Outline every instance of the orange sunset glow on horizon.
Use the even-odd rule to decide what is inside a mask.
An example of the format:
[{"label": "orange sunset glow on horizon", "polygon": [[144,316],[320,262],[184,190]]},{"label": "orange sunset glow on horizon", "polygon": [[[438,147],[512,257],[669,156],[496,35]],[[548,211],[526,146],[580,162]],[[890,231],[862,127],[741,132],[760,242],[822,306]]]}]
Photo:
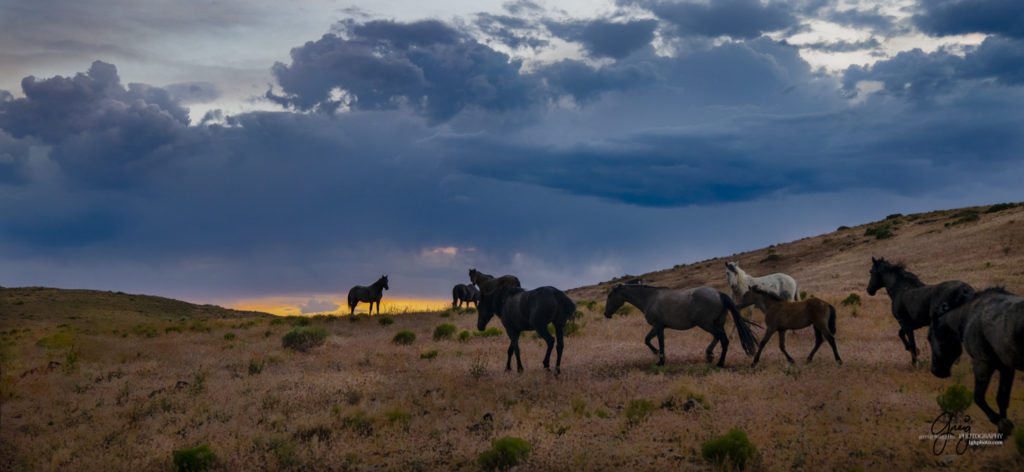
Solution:
[{"label": "orange sunset glow on horizon", "polygon": [[[245,299],[222,303],[222,306],[237,310],[258,311],[280,316],[311,316],[319,314],[347,315],[350,311],[347,302],[347,296],[343,294],[339,296],[331,294],[308,297],[297,297],[287,296]],[[380,304],[380,314],[393,314],[438,311],[451,307],[451,301],[438,299],[390,298],[385,297]],[[369,308],[369,304],[360,302],[356,308],[355,313],[366,313]],[[332,310],[330,305],[338,305]],[[314,306],[315,302],[321,306]]]}]

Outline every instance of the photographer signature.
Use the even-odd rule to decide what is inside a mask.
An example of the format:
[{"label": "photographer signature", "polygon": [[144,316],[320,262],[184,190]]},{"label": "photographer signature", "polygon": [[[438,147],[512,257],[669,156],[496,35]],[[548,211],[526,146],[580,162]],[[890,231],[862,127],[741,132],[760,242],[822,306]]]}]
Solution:
[{"label": "photographer signature", "polygon": [[[961,416],[951,412],[942,412],[933,422],[931,428],[931,432],[935,437],[932,450],[936,456],[940,455],[944,452],[948,442],[952,439],[957,439],[955,450],[956,454],[961,455],[965,452],[969,444],[971,429],[970,423],[971,419],[969,415],[963,415]],[[960,418],[960,422],[954,421]]]}]

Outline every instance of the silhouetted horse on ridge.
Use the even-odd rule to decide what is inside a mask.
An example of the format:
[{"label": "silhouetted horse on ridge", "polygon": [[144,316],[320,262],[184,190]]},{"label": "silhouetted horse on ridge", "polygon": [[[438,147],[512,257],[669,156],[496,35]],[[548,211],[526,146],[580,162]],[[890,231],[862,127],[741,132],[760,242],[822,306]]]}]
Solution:
[{"label": "silhouetted horse on ridge", "polygon": [[377,305],[377,313],[380,314],[380,302],[383,290],[389,289],[388,284],[388,275],[383,275],[375,282],[369,286],[356,286],[351,289],[348,294],[348,304],[350,308],[350,315],[354,314],[354,310],[359,302],[366,302],[370,304],[368,313],[372,314],[374,301]]},{"label": "silhouetted horse on ridge", "polygon": [[885,287],[892,301],[891,310],[900,326],[898,334],[905,347],[912,354],[912,364],[916,364],[918,352],[913,330],[930,325],[931,315],[940,304],[945,302],[952,306],[959,306],[975,292],[970,285],[960,281],[949,281],[934,285],[926,285],[915,275],[904,268],[902,264],[893,264],[882,258],[872,258],[871,277],[866,290],[871,297],[881,288]]}]

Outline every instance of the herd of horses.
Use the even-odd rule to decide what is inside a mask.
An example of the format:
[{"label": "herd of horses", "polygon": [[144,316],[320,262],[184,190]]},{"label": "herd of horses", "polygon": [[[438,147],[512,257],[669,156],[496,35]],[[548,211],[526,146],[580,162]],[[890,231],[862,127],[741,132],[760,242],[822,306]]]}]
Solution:
[{"label": "herd of horses", "polygon": [[[974,401],[1005,437],[1013,431],[1013,424],[1006,416],[1015,370],[1024,370],[1024,298],[995,287],[980,291],[961,281],[947,281],[928,286],[902,265],[873,257],[867,291],[872,297],[883,287],[891,300],[891,311],[899,326],[898,335],[916,365],[919,352],[913,331],[928,326],[928,338],[932,353],[931,372],[939,378],[950,377],[952,366],[965,349],[971,358],[975,380]],[[815,297],[800,299],[795,278],[781,273],[751,277],[734,262],[726,262],[726,276],[732,295],[707,286],[685,289],[651,286],[638,279],[614,285],[607,295],[604,316],[610,318],[627,302],[639,309],[651,327],[643,342],[658,358],[657,365],[665,365],[664,329],[686,330],[697,326],[714,336],[705,351],[707,362],[714,361],[714,347],[722,344],[717,366],[723,366],[730,341],[725,329],[726,318],[731,317],[744,353],[755,356],[751,365],[756,366],[769,339],[778,332],[779,348],[791,364],[794,360],[785,349],[785,331],[813,327],[816,343],[806,360],[810,363],[820,346],[827,340],[838,364],[843,364],[836,346],[836,310],[831,304]],[[547,344],[543,365],[547,371],[553,347],[556,351],[555,376],[560,372],[566,323],[575,315],[576,305],[562,290],[548,286],[530,290],[522,289],[519,279],[511,275],[496,277],[469,269],[470,283],[453,286],[453,307],[477,305],[479,330],[483,331],[494,316],[499,318],[510,340],[505,370],[511,370],[511,358],[515,355],[518,372],[523,372],[518,341],[522,332],[535,331]],[[379,314],[382,290],[389,289],[386,275],[368,287],[356,286],[349,291],[348,300],[352,314],[358,302],[375,303]],[[753,305],[765,313],[765,333],[759,343],[751,327],[763,327],[741,316],[739,309]],[[1000,377],[996,401],[998,413],[989,406],[984,395],[995,371]],[[549,332],[548,325],[553,325],[554,336]],[[650,342],[657,337],[658,348]]]}]

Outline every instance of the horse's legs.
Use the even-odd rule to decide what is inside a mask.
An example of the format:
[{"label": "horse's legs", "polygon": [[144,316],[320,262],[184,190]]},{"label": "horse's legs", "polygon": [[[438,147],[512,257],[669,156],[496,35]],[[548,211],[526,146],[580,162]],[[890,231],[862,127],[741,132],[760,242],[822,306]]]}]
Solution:
[{"label": "horse's legs", "polygon": [[822,330],[825,338],[830,345],[833,351],[836,360],[839,365],[842,365],[843,363],[838,353],[835,341],[834,335],[830,332],[826,329]]},{"label": "horse's legs", "polygon": [[785,349],[785,345],[784,336],[785,330],[781,328],[778,332],[779,338],[779,345],[780,349],[785,356],[788,362],[793,363],[795,362]]},{"label": "horse's legs", "polygon": [[555,341],[552,335],[548,332],[546,323],[536,329],[537,334],[545,341],[546,345],[546,352],[545,356],[543,360],[543,365],[545,370],[549,370],[549,362],[551,353],[554,346]]},{"label": "horse's legs", "polygon": [[1010,397],[1015,371],[1014,367],[1005,367],[999,370],[1000,379],[996,401],[999,408],[999,414],[1001,418],[998,424],[998,429],[1006,438],[1013,430],[1013,424],[1007,417],[1007,409]]},{"label": "horse's legs", "polygon": [[666,362],[666,358],[664,346],[664,327],[660,327],[657,332],[657,337],[659,345],[659,361],[657,365],[664,366]]},{"label": "horse's legs", "polygon": [[975,359],[973,362],[975,384],[974,399],[977,405],[986,415],[992,423],[998,425],[1001,418],[987,403],[985,396],[992,374],[994,370],[994,366],[985,361]]},{"label": "horse's legs", "polygon": [[716,333],[712,332],[713,338],[712,342],[710,343],[705,352],[706,356],[706,362],[712,362],[714,358],[713,353],[713,348],[720,342],[720,337]]},{"label": "horse's legs", "polygon": [[807,363],[810,363],[812,361],[813,357],[824,341],[822,334],[822,330],[817,326],[814,326],[815,341],[815,345],[810,353],[807,358]]},{"label": "horse's legs", "polygon": [[516,353],[518,358],[517,348],[519,333],[509,330],[508,335],[510,339],[510,343],[508,348],[507,355],[506,371],[511,371],[511,360],[514,352]]},{"label": "horse's legs", "polygon": [[776,326],[768,325],[765,335],[759,345],[758,350],[751,365],[753,367],[758,363],[760,356],[765,346],[770,338],[776,331]]},{"label": "horse's legs", "polygon": [[562,356],[564,345],[564,325],[555,324],[556,344],[556,349],[557,353],[555,374],[557,375],[560,374],[560,364]]},{"label": "horse's legs", "polygon": [[652,345],[650,341],[656,336],[657,336],[657,332],[658,328],[653,326],[645,338],[645,343],[655,355],[659,355],[659,351]]}]

